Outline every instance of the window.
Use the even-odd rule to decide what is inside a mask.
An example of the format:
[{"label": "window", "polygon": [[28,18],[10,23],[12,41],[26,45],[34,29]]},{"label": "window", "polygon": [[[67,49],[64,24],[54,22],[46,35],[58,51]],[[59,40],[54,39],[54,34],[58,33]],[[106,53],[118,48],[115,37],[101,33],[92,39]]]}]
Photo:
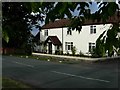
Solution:
[{"label": "window", "polygon": [[71,30],[67,30],[67,33],[68,35],[72,35],[72,31]]},{"label": "window", "polygon": [[93,52],[93,50],[95,47],[95,43],[89,43],[89,52]]},{"label": "window", "polygon": [[96,32],[96,26],[90,26],[90,34],[95,34]]},{"label": "window", "polygon": [[65,50],[71,50],[73,47],[73,42],[65,42]]},{"label": "window", "polygon": [[48,30],[45,30],[45,34],[44,32],[45,36],[48,36]]}]

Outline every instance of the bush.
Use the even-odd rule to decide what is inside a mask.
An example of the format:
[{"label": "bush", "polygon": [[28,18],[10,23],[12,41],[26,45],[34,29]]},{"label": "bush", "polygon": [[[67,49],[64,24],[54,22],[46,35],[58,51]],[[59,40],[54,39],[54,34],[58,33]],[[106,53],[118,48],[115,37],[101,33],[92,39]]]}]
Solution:
[{"label": "bush", "polygon": [[56,55],[63,55],[63,51],[57,50],[55,52]]},{"label": "bush", "polygon": [[105,56],[104,53],[103,48],[99,49],[98,48],[94,48],[92,52],[91,53],[92,56],[90,57],[94,57],[97,58]]},{"label": "bush", "polygon": [[70,55],[68,51],[67,52],[67,53],[65,54]]},{"label": "bush", "polygon": [[80,50],[79,54],[80,56],[84,56],[84,55]]},{"label": "bush", "polygon": [[27,46],[26,44],[25,51],[26,56],[27,55],[31,55],[32,53],[32,49],[30,44],[28,44]]},{"label": "bush", "polygon": [[72,52],[73,57],[76,53],[76,47],[74,46],[71,50]]},{"label": "bush", "polygon": [[25,49],[20,49],[16,48],[15,51],[15,53],[13,54],[20,55],[25,54]]}]

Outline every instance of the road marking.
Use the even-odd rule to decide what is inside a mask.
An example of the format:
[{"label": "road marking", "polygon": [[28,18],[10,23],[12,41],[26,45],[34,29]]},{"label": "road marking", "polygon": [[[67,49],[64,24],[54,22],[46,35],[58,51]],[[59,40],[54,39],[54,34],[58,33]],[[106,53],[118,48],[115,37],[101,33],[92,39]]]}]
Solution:
[{"label": "road marking", "polygon": [[59,72],[55,71],[51,71],[51,72],[59,74],[61,74],[69,76],[81,78],[91,80],[99,81],[109,83],[110,81],[99,79],[92,78],[81,76],[71,74],[67,73]]},{"label": "road marking", "polygon": [[26,66],[34,68],[34,66],[26,64],[25,64],[18,62],[13,62],[15,63]]}]

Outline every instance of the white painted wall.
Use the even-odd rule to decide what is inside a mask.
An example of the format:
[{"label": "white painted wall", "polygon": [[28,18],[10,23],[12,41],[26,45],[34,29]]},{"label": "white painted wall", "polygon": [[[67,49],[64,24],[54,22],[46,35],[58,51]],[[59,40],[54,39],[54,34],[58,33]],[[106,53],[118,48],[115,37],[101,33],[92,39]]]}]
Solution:
[{"label": "white painted wall", "polygon": [[55,47],[52,43],[52,52],[54,55],[55,51]]},{"label": "white painted wall", "polygon": [[[67,32],[67,27],[63,28],[63,53],[65,53],[68,51],[65,51],[65,42],[73,42],[73,47],[74,45],[77,49],[77,53],[78,55],[80,51],[85,54],[88,52],[89,48],[89,42],[94,43],[95,43],[97,39],[100,35],[101,33],[102,35],[102,32],[108,29],[109,29],[109,28],[111,24],[104,24],[106,25],[101,24],[100,25],[96,25],[96,34],[90,34],[90,27],[91,25],[82,26],[82,29],[80,33],[79,34],[76,30],[72,31],[72,35],[68,35]],[[48,32],[48,36],[57,36],[61,42],[62,44],[62,28],[56,28],[52,29],[49,29]],[[40,35],[41,37],[40,36],[41,40],[45,41],[44,40],[48,37],[46,37],[44,35],[45,30],[47,30],[47,29],[43,29],[41,32],[42,35]],[[52,46],[52,50],[54,51],[54,47],[55,48],[53,44]],[[72,51],[68,52],[71,53],[71,52]]]},{"label": "white painted wall", "polygon": [[80,51],[84,53],[85,54],[88,52],[89,48],[89,42],[95,43],[97,39],[100,35],[101,33],[102,35],[102,32],[108,29],[109,29],[110,25],[111,24],[106,24],[108,25],[96,25],[96,34],[90,34],[90,26],[92,25],[82,26],[82,29],[80,33],[79,34],[76,30],[72,31],[72,35],[67,35],[67,28],[64,28],[63,32],[64,30],[64,38],[63,36],[64,40],[63,39],[64,42],[63,44],[64,48],[63,46],[64,54],[66,52],[65,49],[65,42],[73,42],[73,47],[74,45],[77,49],[77,53],[78,55]]},{"label": "white painted wall", "polygon": [[[62,28],[55,28],[53,29],[45,29],[41,30],[40,36],[41,40],[41,41],[45,41],[49,35],[50,36],[57,36],[61,43],[62,43]],[[52,43],[52,53],[55,53],[55,47]],[[45,35],[45,30],[48,30],[48,36],[46,36]],[[47,48],[48,49],[48,45]],[[47,51],[48,54],[48,50]]]},{"label": "white painted wall", "polygon": [[[53,36],[57,36],[62,43],[62,28],[55,28],[53,29],[45,29],[41,30],[41,35],[40,36],[42,37],[40,37],[42,41],[46,40],[48,36]],[[48,30],[48,35],[47,37],[43,34],[45,34],[45,30]]]},{"label": "white painted wall", "polygon": [[45,39],[46,39],[44,34],[45,30],[46,29],[44,29],[40,31],[40,39],[41,41],[45,41]]},{"label": "white painted wall", "polygon": [[50,36],[57,36],[62,43],[62,28],[55,28],[53,29],[48,30],[49,37]]}]

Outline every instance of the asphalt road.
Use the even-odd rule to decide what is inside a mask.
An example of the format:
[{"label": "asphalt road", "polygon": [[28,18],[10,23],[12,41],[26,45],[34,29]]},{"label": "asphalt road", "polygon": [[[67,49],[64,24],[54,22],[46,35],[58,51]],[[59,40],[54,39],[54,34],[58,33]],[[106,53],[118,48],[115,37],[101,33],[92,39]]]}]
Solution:
[{"label": "asphalt road", "polygon": [[89,63],[71,64],[64,64],[52,62],[35,60],[36,59],[22,58],[10,56],[3,56],[2,59],[2,72],[3,76],[6,76],[29,84],[37,88],[118,88],[118,74],[119,70],[118,67],[118,63]]}]

